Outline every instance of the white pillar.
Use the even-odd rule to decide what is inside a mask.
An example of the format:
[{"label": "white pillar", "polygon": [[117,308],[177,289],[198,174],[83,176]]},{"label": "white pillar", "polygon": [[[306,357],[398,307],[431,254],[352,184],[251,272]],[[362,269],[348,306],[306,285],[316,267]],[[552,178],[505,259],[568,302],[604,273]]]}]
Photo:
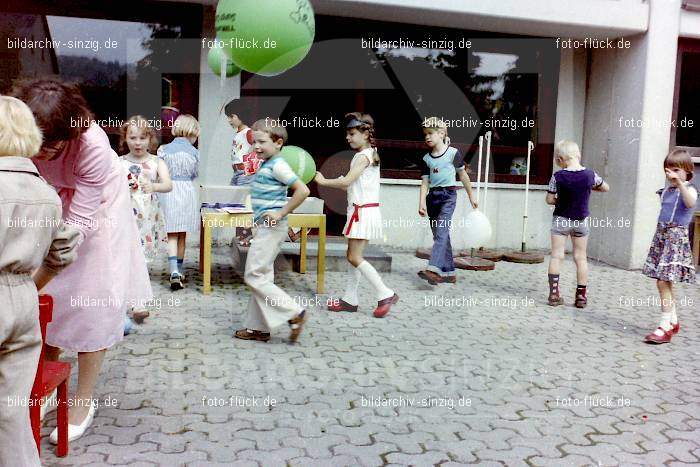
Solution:
[{"label": "white pillar", "polygon": [[[670,130],[669,125],[672,115],[678,33],[681,8],[679,0],[650,0],[649,28],[646,34],[626,38],[631,44],[629,48],[601,49],[592,51],[584,130],[584,163],[608,179],[612,190],[605,194],[594,193],[591,198],[592,217],[614,220],[613,227],[594,229],[590,242],[589,256],[630,270],[642,267],[654,231],[659,208],[659,201],[655,191],[664,185],[662,162],[669,149]],[[629,120],[642,121],[642,125],[629,125]],[[617,221],[630,222],[627,226]]]},{"label": "white pillar", "polygon": [[[207,61],[208,49],[202,47],[200,59],[199,116],[201,131],[199,140],[200,162],[200,175],[198,180],[201,185],[228,185],[230,181],[233,171],[231,167],[230,154],[233,142],[234,131],[228,123],[222,109],[223,105],[233,99],[240,97],[240,75],[224,79],[222,87],[222,81],[220,76],[214,74],[209,68]],[[213,39],[217,36],[214,27],[214,8],[206,8],[203,17],[203,37]]]}]

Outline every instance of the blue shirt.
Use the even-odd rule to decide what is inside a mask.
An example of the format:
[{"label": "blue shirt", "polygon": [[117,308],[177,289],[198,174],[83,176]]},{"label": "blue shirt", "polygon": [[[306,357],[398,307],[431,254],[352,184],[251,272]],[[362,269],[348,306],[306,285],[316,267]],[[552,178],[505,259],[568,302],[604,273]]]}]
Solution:
[{"label": "blue shirt", "polygon": [[440,156],[434,156],[429,153],[422,158],[421,171],[422,178],[429,178],[429,188],[446,187],[456,186],[456,178],[457,170],[464,169],[464,157],[457,148],[449,146]]},{"label": "blue shirt", "polygon": [[287,202],[287,195],[288,187],[292,185],[298,178],[287,163],[279,154],[271,158],[264,161],[256,173],[251,186],[251,202],[254,213],[254,222],[256,223],[261,219],[262,215],[265,211],[276,211],[284,207]]},{"label": "blue shirt", "polygon": [[[661,210],[658,218],[658,222],[671,223],[686,227],[690,224],[694,211],[694,206],[689,208],[685,204],[682,199],[680,191],[678,188],[672,186],[657,192],[661,197]],[[688,185],[688,189],[695,190],[692,185]]]},{"label": "blue shirt", "polygon": [[163,145],[158,148],[157,155],[166,162],[172,181],[188,181],[192,180],[198,176],[199,156],[199,150],[193,146],[187,138],[183,137],[176,137],[171,143]]},{"label": "blue shirt", "polygon": [[591,169],[584,168],[579,170],[571,170],[563,169],[554,173],[550,180],[548,192],[557,195],[555,207],[553,215],[563,217],[574,220],[582,220],[589,216],[589,200],[592,188],[602,185],[603,179]]}]

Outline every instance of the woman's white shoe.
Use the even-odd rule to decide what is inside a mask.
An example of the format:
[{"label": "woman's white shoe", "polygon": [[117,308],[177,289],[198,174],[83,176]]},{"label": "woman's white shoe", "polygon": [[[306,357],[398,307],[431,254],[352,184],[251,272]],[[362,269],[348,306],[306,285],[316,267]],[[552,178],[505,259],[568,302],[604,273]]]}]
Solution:
[{"label": "woman's white shoe", "polygon": [[[68,441],[70,442],[81,437],[92,423],[96,409],[94,403],[91,403],[89,411],[86,417],[80,425],[76,425],[68,424]],[[58,444],[58,427],[50,433],[49,439],[52,444]]]},{"label": "woman's white shoe", "polygon": [[43,403],[40,408],[40,420],[44,419],[46,415],[57,408],[57,389],[54,389],[50,396],[49,396],[43,400]]}]

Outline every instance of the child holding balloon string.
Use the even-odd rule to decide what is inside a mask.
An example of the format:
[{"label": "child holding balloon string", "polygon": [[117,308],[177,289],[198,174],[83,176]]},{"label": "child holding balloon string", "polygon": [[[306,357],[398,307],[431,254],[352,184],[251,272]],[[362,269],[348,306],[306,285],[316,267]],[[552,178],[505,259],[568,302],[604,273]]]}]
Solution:
[{"label": "child holding balloon string", "polygon": [[476,209],[478,205],[473,193],[469,176],[465,168],[464,157],[459,150],[451,146],[446,123],[436,117],[425,118],[423,129],[426,144],[431,151],[422,157],[421,172],[422,179],[419,202],[419,216],[428,216],[433,236],[433,245],[427,269],[418,272],[419,277],[434,285],[441,283],[456,284],[456,273],[450,237],[450,225],[456,205],[457,193],[456,178],[460,180],[466,191],[472,207]]},{"label": "child holding balloon string", "polygon": [[351,162],[349,171],[346,175],[333,179],[327,179],[318,171],[315,180],[319,185],[347,190],[348,199],[347,220],[344,229],[344,234],[348,240],[347,257],[353,271],[353,276],[349,283],[341,300],[329,300],[328,309],[335,312],[345,311],[354,312],[358,310],[358,288],[360,279],[363,275],[374,288],[377,302],[373,315],[378,318],[386,316],[399,297],[394,291],[386,286],[376,269],[362,257],[368,241],[382,238],[382,220],[379,206],[380,174],[379,159],[374,136],[374,121],[370,115],[357,112],[346,114],[346,140],[352,149],[357,151]]}]

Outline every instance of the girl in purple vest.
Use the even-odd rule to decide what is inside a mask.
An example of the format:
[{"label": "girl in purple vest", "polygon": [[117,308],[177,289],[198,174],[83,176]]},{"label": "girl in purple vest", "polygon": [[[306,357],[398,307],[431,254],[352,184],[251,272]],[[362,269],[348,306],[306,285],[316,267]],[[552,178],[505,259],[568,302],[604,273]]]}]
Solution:
[{"label": "girl in purple vest", "polygon": [[610,188],[597,173],[580,165],[581,154],[578,145],[571,141],[559,141],[555,147],[555,161],[562,170],[555,172],[550,181],[546,198],[547,203],[555,206],[551,230],[551,254],[548,273],[550,291],[548,301],[551,306],[561,305],[564,301],[559,292],[559,275],[561,262],[564,258],[566,239],[570,235],[573,247],[573,256],[577,271],[577,286],[575,296],[575,307],[585,308],[587,301],[586,293],[588,276],[587,253],[587,246],[589,231],[589,200],[591,191],[607,192]]},{"label": "girl in purple vest", "polygon": [[667,343],[680,330],[672,287],[674,282],[683,282],[694,283],[696,279],[689,238],[688,226],[692,217],[698,194],[696,189],[689,182],[693,176],[693,163],[690,154],[684,150],[672,150],[664,160],[664,170],[669,186],[657,192],[661,199],[661,210],[658,218],[656,231],[642,273],[647,276],[656,279],[661,301],[662,319],[657,329],[645,337],[645,342],[653,344]]}]

